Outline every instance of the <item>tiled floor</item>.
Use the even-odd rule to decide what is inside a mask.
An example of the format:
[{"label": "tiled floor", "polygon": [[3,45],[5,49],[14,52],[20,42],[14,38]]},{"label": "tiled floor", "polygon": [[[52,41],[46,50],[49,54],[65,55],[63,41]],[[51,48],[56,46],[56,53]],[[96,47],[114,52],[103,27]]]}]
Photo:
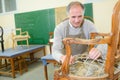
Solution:
[{"label": "tiled floor", "polygon": [[[0,80],[45,80],[44,73],[44,68],[41,62],[42,61],[38,61],[38,62],[32,64],[28,66],[28,72],[24,72],[23,75],[20,75],[18,72],[17,74],[15,79],[14,79],[10,76],[6,76],[0,75]],[[48,75],[49,79],[49,80],[53,80],[53,72],[54,68],[52,64],[50,64],[48,65],[48,69],[49,77]]]}]

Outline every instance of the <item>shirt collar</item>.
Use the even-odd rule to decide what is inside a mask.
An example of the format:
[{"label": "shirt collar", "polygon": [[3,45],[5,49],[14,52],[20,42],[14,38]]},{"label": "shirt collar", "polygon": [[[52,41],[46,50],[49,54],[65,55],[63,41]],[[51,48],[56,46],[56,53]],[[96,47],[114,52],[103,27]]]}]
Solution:
[{"label": "shirt collar", "polygon": [[80,27],[77,28],[73,27],[73,26],[70,22],[69,20],[69,24],[72,29],[78,29],[82,27]]}]

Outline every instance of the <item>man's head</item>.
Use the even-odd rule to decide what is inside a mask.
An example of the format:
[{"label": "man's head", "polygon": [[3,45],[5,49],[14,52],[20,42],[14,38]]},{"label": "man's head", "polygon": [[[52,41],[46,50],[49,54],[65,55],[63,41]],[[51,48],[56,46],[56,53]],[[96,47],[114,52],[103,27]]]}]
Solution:
[{"label": "man's head", "polygon": [[67,13],[71,24],[76,28],[80,26],[82,24],[84,16],[84,10],[85,12],[84,7],[85,6],[81,3],[77,1],[73,2],[71,2],[67,7]]}]

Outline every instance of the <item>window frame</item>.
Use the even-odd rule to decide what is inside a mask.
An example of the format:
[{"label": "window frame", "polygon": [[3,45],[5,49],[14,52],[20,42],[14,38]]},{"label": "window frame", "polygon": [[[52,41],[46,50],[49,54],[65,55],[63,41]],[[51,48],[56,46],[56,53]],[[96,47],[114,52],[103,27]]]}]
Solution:
[{"label": "window frame", "polygon": [[17,10],[17,0],[15,0],[16,2],[15,1],[16,9],[16,10],[6,11],[5,10],[5,0],[1,0],[1,4],[0,5],[2,5],[1,10],[2,8],[2,13],[1,11],[0,15],[12,13],[15,13]]}]

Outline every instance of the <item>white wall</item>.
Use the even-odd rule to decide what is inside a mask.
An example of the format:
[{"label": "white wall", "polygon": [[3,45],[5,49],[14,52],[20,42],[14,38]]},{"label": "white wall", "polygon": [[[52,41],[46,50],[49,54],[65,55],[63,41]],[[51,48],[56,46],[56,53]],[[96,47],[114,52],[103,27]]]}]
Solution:
[{"label": "white wall", "polygon": [[95,24],[99,32],[111,32],[111,19],[112,21],[111,17],[112,19],[112,14],[113,8],[117,1],[118,0],[105,0],[103,1],[94,3],[93,6],[94,6],[93,11],[94,11],[93,15],[94,13]]},{"label": "white wall", "polygon": [[[93,3],[93,7],[94,13],[93,11],[95,21],[95,25],[96,25],[98,30],[100,31],[98,32],[110,32],[111,22],[111,16],[113,8],[113,7],[117,1],[118,0],[95,0],[93,1],[97,1]],[[75,0],[16,0],[17,2],[17,9],[16,13],[18,13],[30,11],[40,10],[45,9],[57,7],[64,6],[65,6],[70,2]],[[5,33],[4,37],[5,43],[4,41],[5,47],[6,48],[12,47],[11,33],[11,29],[15,28],[14,15],[15,14],[12,13],[8,14],[0,15],[0,27],[1,25],[4,29],[4,33]],[[83,3],[84,3],[89,0],[78,0],[81,1]]]},{"label": "white wall", "polygon": [[[29,11],[38,10],[44,9],[57,7],[61,6],[65,6],[70,2],[75,0],[18,0],[18,4],[19,2],[18,7],[19,12]],[[82,1],[84,0],[80,0]],[[28,4],[27,5],[27,3],[28,3]]]}]

